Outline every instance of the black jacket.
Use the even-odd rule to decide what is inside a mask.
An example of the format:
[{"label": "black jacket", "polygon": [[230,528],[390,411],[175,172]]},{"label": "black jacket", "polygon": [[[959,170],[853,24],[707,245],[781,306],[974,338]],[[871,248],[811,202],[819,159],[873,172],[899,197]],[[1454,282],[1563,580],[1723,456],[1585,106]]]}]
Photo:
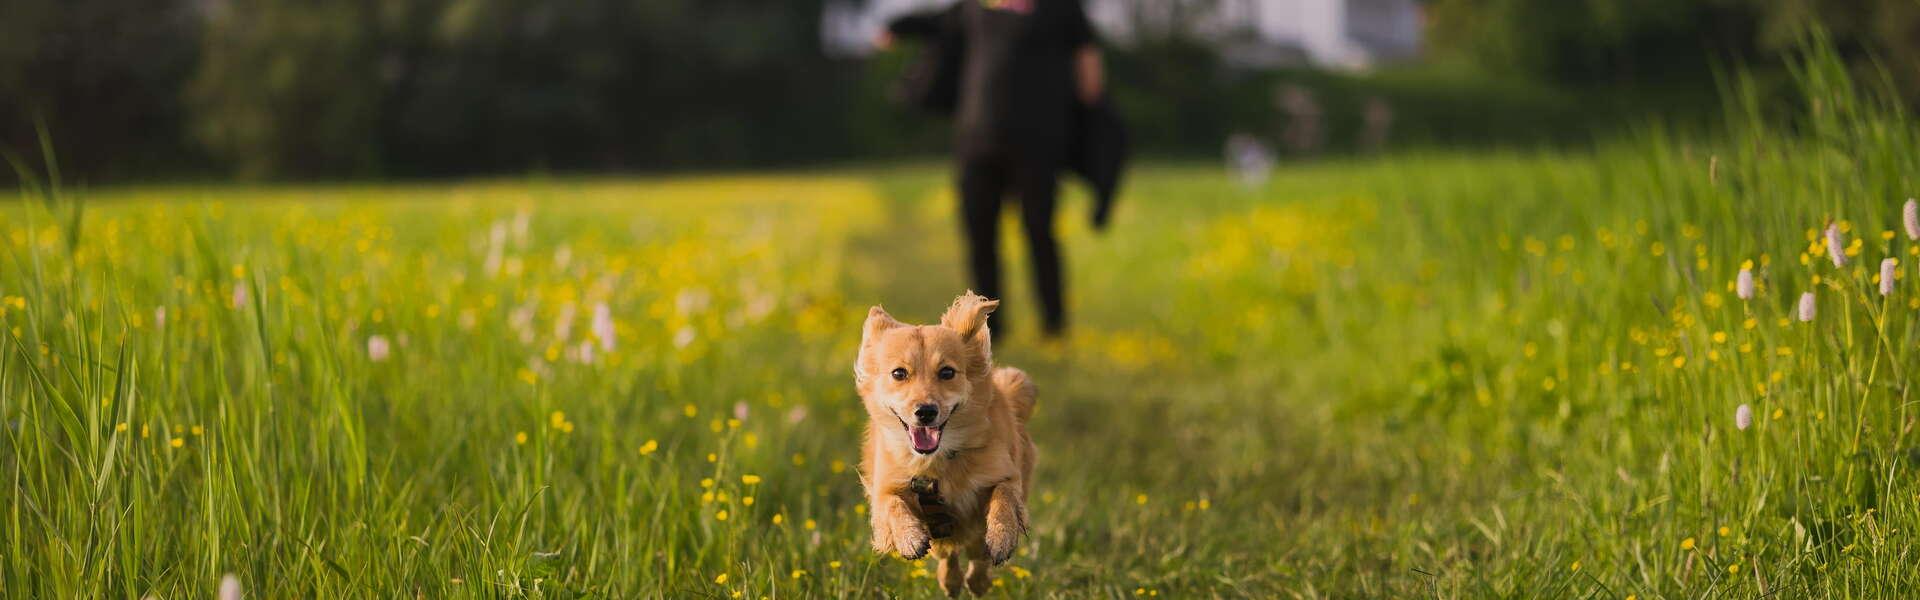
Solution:
[{"label": "black jacket", "polygon": [[[893,93],[896,100],[938,115],[952,116],[958,103],[961,74],[966,54],[966,38],[960,30],[960,4],[946,10],[908,15],[892,21],[888,27],[893,36],[922,40],[920,51],[894,86]],[[1065,167],[1082,177],[1093,191],[1092,222],[1096,229],[1104,228],[1110,219],[1129,155],[1129,145],[1124,125],[1108,97],[1091,104],[1074,103],[1072,130]]]}]

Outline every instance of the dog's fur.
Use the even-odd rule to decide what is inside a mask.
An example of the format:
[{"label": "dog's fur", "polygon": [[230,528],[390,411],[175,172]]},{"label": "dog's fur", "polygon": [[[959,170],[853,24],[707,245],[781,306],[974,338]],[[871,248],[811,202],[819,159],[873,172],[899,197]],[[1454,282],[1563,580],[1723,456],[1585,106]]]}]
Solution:
[{"label": "dog's fur", "polygon": [[[864,446],[862,473],[871,509],[874,549],[915,560],[931,552],[938,562],[938,581],[946,594],[958,596],[963,586],[980,596],[990,588],[989,567],[1007,561],[1027,529],[1027,499],[1036,452],[1026,427],[1035,402],[1035,390],[1024,371],[993,367],[988,316],[1000,303],[969,292],[956,299],[937,325],[913,326],[897,321],[876,305],[868,313],[855,366],[855,383],[870,418]],[[931,539],[918,499],[908,486],[915,477],[935,480],[946,508],[956,520],[949,538]],[[939,408],[937,448],[928,454],[916,450],[909,429],[916,407],[931,403]],[[955,369],[955,377],[943,380],[938,376],[943,366]],[[895,369],[905,369],[905,378],[895,379]],[[961,570],[963,550],[969,562]]]}]

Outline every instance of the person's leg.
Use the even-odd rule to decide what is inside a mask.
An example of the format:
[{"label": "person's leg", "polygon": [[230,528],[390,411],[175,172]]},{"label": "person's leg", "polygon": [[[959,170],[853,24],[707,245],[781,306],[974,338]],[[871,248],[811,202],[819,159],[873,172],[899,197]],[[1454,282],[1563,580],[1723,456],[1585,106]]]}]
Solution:
[{"label": "person's leg", "polygon": [[[1022,169],[1018,182],[1024,229],[1031,256],[1035,287],[1039,294],[1043,310],[1045,335],[1050,337],[1064,334],[1066,327],[1065,303],[1063,287],[1063,261],[1053,228],[1058,183],[1056,169],[1044,166]],[[1051,165],[1050,161],[1040,165]]]},{"label": "person's leg", "polygon": [[[997,161],[978,157],[962,160],[959,167],[958,190],[959,210],[974,282],[974,291],[989,298],[1002,298],[1001,276],[998,253],[999,243],[999,214],[1007,183],[1007,172]],[[1006,320],[1004,307],[994,315],[995,330],[1004,330]]]}]

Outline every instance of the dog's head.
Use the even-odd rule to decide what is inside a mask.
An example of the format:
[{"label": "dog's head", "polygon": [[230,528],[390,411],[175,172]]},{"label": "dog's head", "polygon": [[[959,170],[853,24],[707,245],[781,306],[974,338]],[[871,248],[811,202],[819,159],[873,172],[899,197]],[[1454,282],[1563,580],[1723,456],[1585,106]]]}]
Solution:
[{"label": "dog's head", "polygon": [[956,299],[943,316],[939,325],[915,326],[898,322],[877,305],[869,312],[854,370],[856,385],[873,422],[871,427],[889,443],[901,444],[918,454],[932,454],[943,448],[964,448],[965,439],[986,416],[984,403],[991,386],[991,345],[987,317],[1000,304],[970,291]]}]

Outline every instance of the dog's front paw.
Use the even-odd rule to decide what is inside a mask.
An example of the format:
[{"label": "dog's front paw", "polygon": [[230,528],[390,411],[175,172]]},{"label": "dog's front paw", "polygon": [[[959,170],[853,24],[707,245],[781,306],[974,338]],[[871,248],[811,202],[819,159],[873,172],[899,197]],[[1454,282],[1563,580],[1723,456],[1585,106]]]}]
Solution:
[{"label": "dog's front paw", "polygon": [[896,551],[904,558],[908,560],[916,560],[925,556],[930,549],[932,539],[925,527],[915,521],[910,521],[895,524],[892,542]]},{"label": "dog's front paw", "polygon": [[1018,526],[1011,524],[994,524],[990,523],[984,537],[985,546],[992,564],[999,565],[1011,558],[1017,547],[1022,531]]}]

